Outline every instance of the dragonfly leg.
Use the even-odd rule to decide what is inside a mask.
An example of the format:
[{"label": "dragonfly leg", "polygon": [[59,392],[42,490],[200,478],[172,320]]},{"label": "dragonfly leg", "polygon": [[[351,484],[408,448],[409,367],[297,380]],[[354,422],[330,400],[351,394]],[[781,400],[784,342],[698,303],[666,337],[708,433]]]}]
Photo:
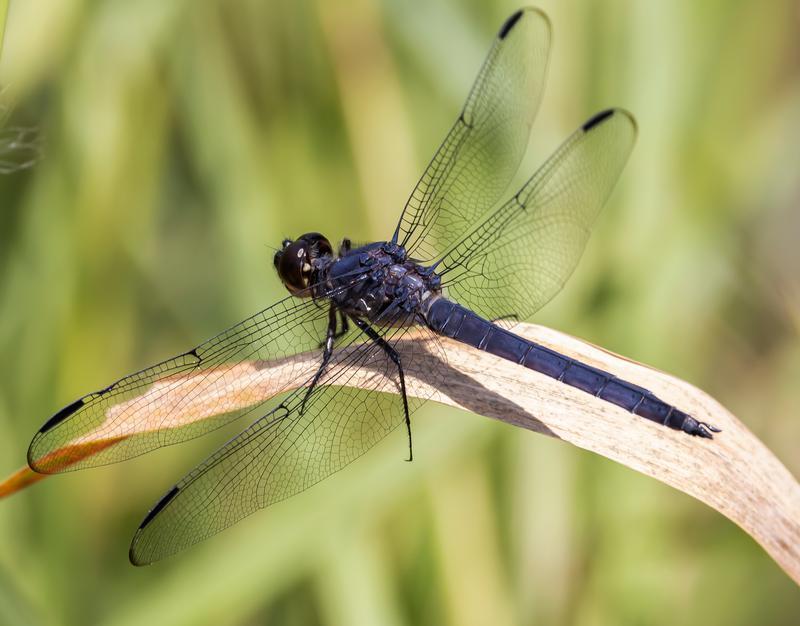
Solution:
[{"label": "dragonfly leg", "polygon": [[[300,413],[303,414],[305,409],[306,404],[324,372],[332,355],[334,342],[337,337],[336,328],[336,310],[332,304],[329,310],[328,324],[326,332],[326,339],[320,347],[323,348],[323,354],[322,361],[309,386],[305,394],[301,407]],[[346,332],[346,327],[343,319],[343,331]]]},{"label": "dragonfly leg", "polygon": [[[340,326],[338,330],[336,330],[336,321],[333,322],[334,327],[333,338],[334,342],[346,334],[349,330],[348,320],[345,314],[339,311]],[[321,349],[325,348],[329,341],[329,338],[326,334],[326,339],[320,343],[318,347]],[[330,317],[329,320],[329,326],[328,331],[330,331]]]},{"label": "dragonfly leg", "polygon": [[334,339],[337,339],[345,335],[349,330],[348,318],[344,313],[340,312],[340,329],[334,333]]},{"label": "dragonfly leg", "polygon": [[395,349],[382,338],[369,324],[362,320],[354,317],[352,320],[356,325],[361,330],[381,348],[397,366],[400,380],[401,395],[403,403],[404,414],[408,437],[409,451],[409,462],[413,460],[413,453],[410,416],[406,391],[403,366],[400,356]]}]

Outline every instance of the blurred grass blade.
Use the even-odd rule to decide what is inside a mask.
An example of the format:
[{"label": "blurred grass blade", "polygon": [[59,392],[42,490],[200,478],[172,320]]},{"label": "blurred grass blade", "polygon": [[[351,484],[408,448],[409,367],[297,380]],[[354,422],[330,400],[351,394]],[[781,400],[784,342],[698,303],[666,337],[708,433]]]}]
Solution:
[{"label": "blurred grass blade", "polygon": [[[10,113],[9,107],[3,101],[3,94],[4,90],[0,87],[0,174],[10,174],[20,170],[29,168],[40,159],[40,140],[37,128],[19,126],[3,128]],[[8,7],[8,0],[0,0],[0,59],[2,59],[3,46]]]},{"label": "blurred grass blade", "polygon": [[5,29],[8,7],[9,0],[0,0],[0,57],[2,57],[3,43],[4,39]]}]

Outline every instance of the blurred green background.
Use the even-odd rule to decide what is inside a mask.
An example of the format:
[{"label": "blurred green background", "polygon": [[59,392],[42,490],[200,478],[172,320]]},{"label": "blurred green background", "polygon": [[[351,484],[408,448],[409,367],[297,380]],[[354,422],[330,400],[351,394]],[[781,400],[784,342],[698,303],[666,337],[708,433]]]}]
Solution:
[{"label": "blurred green background", "polygon": [[[127,373],[185,349],[283,296],[267,247],[310,229],[361,240],[387,238],[418,175],[454,119],[494,34],[515,3],[400,0],[309,1],[11,0],[0,72],[15,122],[39,125],[45,141],[39,166],[0,180],[0,475],[21,467],[31,435],[60,406]],[[415,415],[415,463],[405,464],[405,434],[399,430],[351,467],[295,499],[273,507],[178,557],[145,569],[129,567],[125,553],[134,530],[156,498],[229,434],[225,432],[115,466],[51,478],[0,504],[0,624],[800,624],[799,590],[751,539],[725,518],[679,492],[585,451],[470,414],[430,405]],[[797,477],[800,472],[800,7],[795,0],[541,1],[555,32],[548,85],[520,180],[589,115],[612,104],[633,110],[640,124],[639,142],[576,273],[562,294],[535,319],[682,377],[716,396],[766,442]]]}]

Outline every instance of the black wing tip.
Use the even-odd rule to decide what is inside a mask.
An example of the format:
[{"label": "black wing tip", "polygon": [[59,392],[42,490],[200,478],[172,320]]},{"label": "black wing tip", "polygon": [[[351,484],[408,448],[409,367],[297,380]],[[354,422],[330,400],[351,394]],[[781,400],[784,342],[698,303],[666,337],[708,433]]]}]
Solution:
[{"label": "black wing tip", "polygon": [[523,16],[527,13],[534,15],[543,21],[548,34],[552,29],[550,20],[546,13],[540,9],[535,7],[523,7],[508,17],[501,27],[497,36],[499,40],[505,39],[511,31],[517,24]]},{"label": "black wing tip", "polygon": [[27,450],[26,459],[29,467],[35,472],[42,474],[50,474],[54,472],[41,465],[40,462],[42,457],[35,451],[36,444],[46,433],[75,413],[86,403],[86,395],[61,409],[45,422],[45,423],[37,432],[34,436]]},{"label": "black wing tip", "polygon": [[582,125],[583,132],[588,132],[608,119],[615,116],[622,116],[628,119],[633,127],[635,133],[638,132],[638,125],[633,115],[625,109],[619,108],[610,108],[601,111],[595,114]]},{"label": "black wing tip", "polygon": [[153,519],[177,494],[180,488],[176,485],[160,499],[145,517],[138,528],[137,533],[145,528]]},{"label": "black wing tip", "polygon": [[53,415],[39,430],[37,434],[44,434],[71,415],[78,411],[85,403],[85,397],[83,397],[66,406]]},{"label": "black wing tip", "polygon": [[142,532],[153,519],[157,515],[161,512],[180,491],[180,487],[176,485],[161,497],[161,498],[144,518],[134,534],[131,542],[131,546],[128,550],[128,560],[133,566],[138,567],[145,565],[149,565],[158,560],[158,558],[150,560],[144,559],[137,549]]},{"label": "black wing tip", "polygon": [[147,514],[137,529],[135,533],[128,552],[129,561],[132,565],[137,567],[149,565],[154,561],[148,560],[144,560],[137,552],[137,545],[142,533],[145,528],[169,503],[177,494],[180,489],[177,485],[171,488],[155,505]]},{"label": "black wing tip", "polygon": [[607,109],[598,113],[593,116],[582,125],[582,131],[587,132],[615,114],[616,110],[614,109]]},{"label": "black wing tip", "polygon": [[524,9],[519,9],[506,20],[498,33],[498,39],[502,40],[506,38],[506,37],[524,14]]}]

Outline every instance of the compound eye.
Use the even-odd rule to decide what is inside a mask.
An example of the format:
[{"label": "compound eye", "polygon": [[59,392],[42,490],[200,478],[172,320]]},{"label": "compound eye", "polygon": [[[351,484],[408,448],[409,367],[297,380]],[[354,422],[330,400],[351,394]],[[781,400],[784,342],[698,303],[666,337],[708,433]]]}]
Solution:
[{"label": "compound eye", "polygon": [[276,254],[276,266],[279,276],[284,284],[291,293],[295,293],[306,289],[309,285],[312,268],[308,253],[308,247],[306,241],[299,240],[291,243],[282,250],[279,258]]},{"label": "compound eye", "polygon": [[330,242],[321,233],[308,233],[299,238],[308,244],[310,256],[312,259],[316,259],[326,255],[330,256],[333,252]]},{"label": "compound eye", "polygon": [[285,251],[293,242],[291,239],[285,238],[281,243],[281,248],[275,252],[273,259],[274,266],[280,273],[280,263]]}]

